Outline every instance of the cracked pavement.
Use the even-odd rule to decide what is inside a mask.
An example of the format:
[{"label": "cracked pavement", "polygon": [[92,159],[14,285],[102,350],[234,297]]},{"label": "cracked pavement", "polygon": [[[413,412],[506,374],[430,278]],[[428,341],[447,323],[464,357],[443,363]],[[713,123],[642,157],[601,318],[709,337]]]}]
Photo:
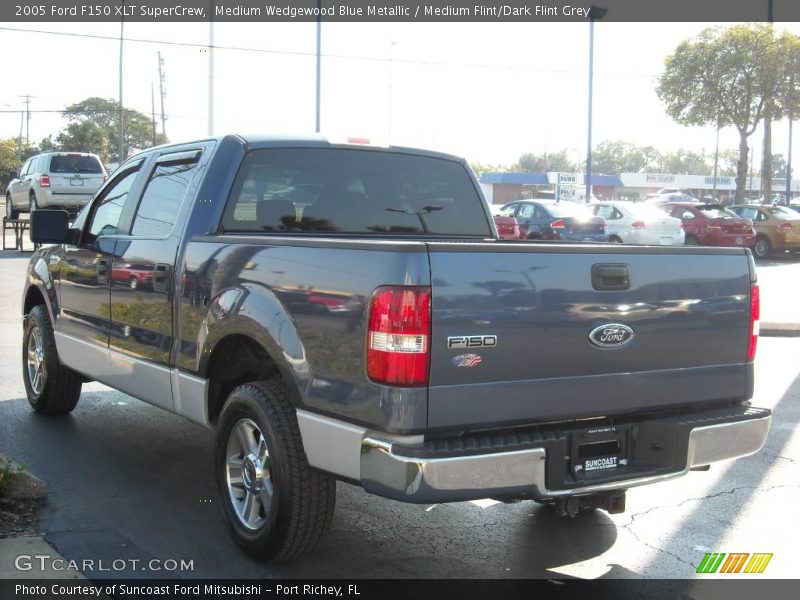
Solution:
[{"label": "cracked pavement", "polygon": [[[28,408],[21,379],[19,305],[24,267],[29,255],[10,252],[0,256],[0,341],[0,447],[48,483],[49,499],[41,514],[44,535],[68,559],[192,559],[194,569],[176,574],[181,577],[460,578],[695,578],[695,568],[706,552],[774,552],[774,557],[762,577],[796,577],[794,558],[799,552],[793,509],[800,504],[800,437],[796,432],[800,414],[800,338],[760,338],[754,404],[774,409],[773,424],[766,447],[754,456],[715,465],[707,472],[691,472],[685,477],[628,491],[627,512],[613,516],[601,511],[556,519],[551,508],[529,502],[502,504],[491,501],[438,505],[408,505],[367,495],[358,488],[340,483],[332,532],[315,555],[294,564],[273,566],[255,563],[238,550],[225,531],[211,474],[211,432],[98,384],[89,384],[74,414],[64,419],[36,417]],[[94,576],[160,577],[166,573],[121,571]]]}]

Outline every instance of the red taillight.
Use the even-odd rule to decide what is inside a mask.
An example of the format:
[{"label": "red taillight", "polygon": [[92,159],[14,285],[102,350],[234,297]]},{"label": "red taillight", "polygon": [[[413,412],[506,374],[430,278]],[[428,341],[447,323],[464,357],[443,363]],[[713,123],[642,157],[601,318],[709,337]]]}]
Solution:
[{"label": "red taillight", "polygon": [[431,291],[429,287],[411,287],[388,286],[377,288],[373,294],[370,310],[366,360],[368,377],[378,383],[397,386],[423,386],[428,384],[430,327],[431,321]]},{"label": "red taillight", "polygon": [[516,223],[513,226],[513,235],[515,239],[520,239],[522,236],[522,234],[518,223],[514,222]]},{"label": "red taillight", "polygon": [[350,144],[368,145],[370,144],[370,140],[368,138],[358,137],[348,137],[347,139],[347,143]]},{"label": "red taillight", "polygon": [[779,229],[784,230],[791,229],[792,227],[791,223],[787,222],[786,222],[779,224]]},{"label": "red taillight", "polygon": [[752,362],[755,357],[757,346],[758,337],[760,329],[760,294],[758,285],[752,285],[750,299],[750,333],[747,356],[747,362]]},{"label": "red taillight", "polygon": [[49,176],[45,175],[41,175],[39,181],[39,186],[44,188],[45,187],[50,187],[50,181]]},{"label": "red taillight", "polygon": [[641,220],[637,220],[632,223],[632,228],[637,229],[642,229],[646,228],[646,224],[645,222]]},{"label": "red taillight", "polygon": [[563,219],[559,219],[555,221],[553,221],[550,225],[551,229],[565,229],[566,227],[565,223]]}]

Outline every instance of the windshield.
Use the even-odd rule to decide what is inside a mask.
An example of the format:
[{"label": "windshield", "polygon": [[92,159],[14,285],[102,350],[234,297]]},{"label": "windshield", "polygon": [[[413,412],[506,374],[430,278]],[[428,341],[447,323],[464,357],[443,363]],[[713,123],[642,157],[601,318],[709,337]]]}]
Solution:
[{"label": "windshield", "polygon": [[546,205],[545,208],[553,217],[560,218],[570,217],[582,220],[593,218],[594,216],[590,209],[583,205],[579,205],[568,202],[561,202],[561,203]]},{"label": "windshield", "polygon": [[696,209],[702,211],[703,215],[710,219],[736,219],[740,218],[737,214],[727,209],[716,206],[698,206]]}]

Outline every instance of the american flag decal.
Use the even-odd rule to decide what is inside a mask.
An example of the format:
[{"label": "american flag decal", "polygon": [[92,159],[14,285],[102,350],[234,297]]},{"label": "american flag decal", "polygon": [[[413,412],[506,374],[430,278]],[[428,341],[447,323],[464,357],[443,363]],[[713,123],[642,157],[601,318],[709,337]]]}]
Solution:
[{"label": "american flag decal", "polygon": [[475,354],[463,354],[455,356],[451,360],[452,364],[457,367],[469,367],[467,368],[478,366],[482,361],[482,356]]}]

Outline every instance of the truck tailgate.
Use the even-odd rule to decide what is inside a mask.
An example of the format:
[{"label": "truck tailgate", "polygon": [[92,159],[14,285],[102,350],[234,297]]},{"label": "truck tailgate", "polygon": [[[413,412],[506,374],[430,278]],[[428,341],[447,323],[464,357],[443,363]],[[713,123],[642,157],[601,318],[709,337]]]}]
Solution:
[{"label": "truck tailgate", "polygon": [[[681,405],[749,398],[752,392],[752,365],[746,363],[749,332],[751,276],[748,257],[742,249],[702,248],[666,248],[583,245],[543,245],[496,242],[478,243],[429,243],[433,302],[429,411],[430,428],[512,425],[518,423],[595,417]],[[601,274],[628,273],[627,289],[608,289],[621,281],[593,277],[593,268]],[[621,333],[604,328],[622,324]]]}]

